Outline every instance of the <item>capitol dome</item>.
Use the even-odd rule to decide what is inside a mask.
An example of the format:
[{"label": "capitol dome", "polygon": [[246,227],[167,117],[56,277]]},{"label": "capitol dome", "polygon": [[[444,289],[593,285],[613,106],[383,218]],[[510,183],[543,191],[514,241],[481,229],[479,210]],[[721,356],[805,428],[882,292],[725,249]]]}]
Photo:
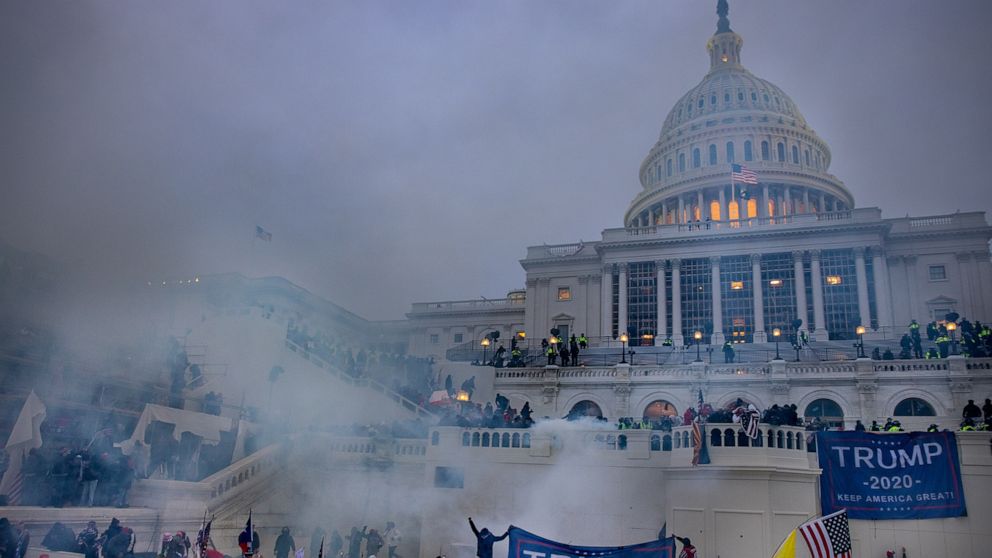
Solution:
[{"label": "capitol dome", "polygon": [[[800,214],[846,211],[854,206],[854,199],[841,181],[828,172],[831,159],[829,147],[810,127],[792,99],[777,86],[756,76],[741,65],[742,38],[730,29],[726,3],[721,0],[718,6],[719,21],[717,31],[706,44],[711,68],[701,82],[681,97],[667,115],[658,140],[640,167],[640,181],[643,189],[631,203],[624,220],[626,228],[635,228],[662,225],[684,225],[699,221],[738,221],[748,219],[780,219]],[[735,163],[754,173],[758,184],[750,184],[731,178]]]}]

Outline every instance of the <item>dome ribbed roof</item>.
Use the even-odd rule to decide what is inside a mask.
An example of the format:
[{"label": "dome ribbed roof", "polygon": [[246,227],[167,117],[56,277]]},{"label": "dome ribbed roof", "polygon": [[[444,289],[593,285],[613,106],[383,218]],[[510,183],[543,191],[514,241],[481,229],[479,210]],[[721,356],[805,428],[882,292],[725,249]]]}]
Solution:
[{"label": "dome ribbed roof", "polygon": [[707,74],[701,82],[686,93],[673,107],[666,118],[659,138],[663,140],[678,127],[697,119],[707,120],[725,113],[737,112],[760,113],[778,115],[788,119],[790,124],[803,128],[807,127],[806,121],[792,100],[777,86],[754,75],[743,67],[722,68]]}]

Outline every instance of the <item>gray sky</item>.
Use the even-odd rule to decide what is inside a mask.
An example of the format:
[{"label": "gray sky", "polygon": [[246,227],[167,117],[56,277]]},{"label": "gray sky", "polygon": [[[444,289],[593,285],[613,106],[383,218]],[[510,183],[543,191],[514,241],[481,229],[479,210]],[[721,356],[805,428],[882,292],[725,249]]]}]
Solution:
[{"label": "gray sky", "polygon": [[[715,1],[340,1],[237,1],[2,2],[0,12],[0,238],[22,249],[40,252],[106,279],[107,286],[222,272],[283,276],[370,319],[399,318],[413,301],[501,296],[524,281],[518,262],[528,245],[598,239],[602,229],[621,225],[623,212],[638,190],[637,171],[670,108],[709,68],[704,43],[716,28]],[[832,172],[847,184],[859,206],[880,206],[887,217],[992,208],[987,155],[992,145],[992,79],[988,59],[992,1],[731,1],[730,24],[745,39],[743,62],[752,72],[784,89],[833,150]],[[256,223],[273,233],[272,243],[251,241]]]}]

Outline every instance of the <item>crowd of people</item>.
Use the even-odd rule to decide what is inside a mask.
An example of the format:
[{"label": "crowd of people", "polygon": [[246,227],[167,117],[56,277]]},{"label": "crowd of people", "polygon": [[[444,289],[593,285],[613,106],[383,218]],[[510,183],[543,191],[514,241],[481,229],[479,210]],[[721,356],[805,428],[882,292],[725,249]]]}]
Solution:
[{"label": "crowd of people", "polygon": [[[393,521],[387,521],[383,529],[370,528],[366,525],[359,528],[355,525],[343,537],[339,530],[333,528],[329,533],[319,526],[315,527],[310,533],[308,548],[302,546],[311,558],[317,558],[322,551],[324,556],[330,558],[398,558],[397,550],[402,541],[402,534]],[[273,552],[274,558],[289,558],[290,554],[297,552],[298,546],[289,526],[283,526],[274,543]],[[242,550],[243,556],[248,557],[258,554],[263,547],[263,542],[254,526],[251,533],[246,529],[239,534],[237,543]],[[185,558],[185,556],[171,557],[166,554],[166,558]],[[203,544],[212,543],[206,540]]]},{"label": "crowd of people", "polygon": [[[914,319],[908,326],[908,330],[900,339],[900,359],[918,358],[923,359],[944,358],[957,351],[963,356],[979,358],[992,356],[992,327],[978,321],[972,322],[954,313],[948,313],[943,322],[931,321],[924,327]],[[882,355],[881,360],[892,360],[891,352],[887,350],[890,355]],[[924,333],[930,346],[924,352]],[[921,328],[925,332],[921,335]]]},{"label": "crowd of people", "polygon": [[[102,532],[98,529],[95,521],[91,521],[77,534],[69,527],[60,522],[55,522],[42,541],[42,547],[52,551],[81,553],[87,558],[123,558],[134,553],[136,539],[132,529],[123,525],[117,518],[113,518],[107,528]],[[21,537],[24,541],[24,547],[26,550],[30,535],[21,523]],[[6,540],[5,529],[0,528],[0,541]],[[23,554],[16,555],[10,554],[10,558],[23,558]],[[4,558],[8,556],[0,551],[0,557]],[[7,519],[0,519],[1,525]]]},{"label": "crowd of people", "polygon": [[533,413],[530,405],[527,401],[519,411],[511,406],[508,398],[497,392],[494,402],[487,402],[484,406],[480,403],[468,401],[457,402],[446,410],[439,420],[438,426],[450,426],[484,428],[528,428],[534,424]]},{"label": "crowd of people", "polygon": [[305,327],[300,327],[291,323],[287,330],[287,339],[354,378],[371,378],[385,385],[406,398],[422,406],[426,406],[434,387],[433,358],[427,357],[418,357],[374,347],[358,348],[323,333],[312,333]]}]

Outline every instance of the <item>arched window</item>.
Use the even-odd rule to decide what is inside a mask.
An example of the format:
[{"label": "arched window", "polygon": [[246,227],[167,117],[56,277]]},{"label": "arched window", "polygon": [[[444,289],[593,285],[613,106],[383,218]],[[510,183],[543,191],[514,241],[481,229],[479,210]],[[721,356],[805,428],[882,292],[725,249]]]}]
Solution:
[{"label": "arched window", "polygon": [[777,154],[779,162],[785,162],[785,147],[784,143],[780,142],[777,145]]},{"label": "arched window", "polygon": [[745,161],[753,161],[753,156],[752,143],[749,139],[744,142],[744,157]]},{"label": "arched window", "polygon": [[835,401],[828,399],[817,399],[810,403],[806,408],[804,412],[804,417],[809,421],[817,419],[831,427],[838,427],[842,426],[844,417],[842,409]]},{"label": "arched window", "polygon": [[717,165],[717,148],[715,144],[711,144],[708,149],[709,161],[709,165]]},{"label": "arched window", "polygon": [[738,92],[738,101],[743,101],[744,99],[744,91],[741,89],[739,89]]},{"label": "arched window", "polygon": [[512,438],[512,447],[515,448],[519,448],[521,440],[520,439],[520,434],[518,433],[513,433]]},{"label": "arched window", "polygon": [[779,430],[777,433],[777,445],[776,447],[780,449],[784,448],[784,435],[783,431]]},{"label": "arched window", "polygon": [[717,98],[715,94],[712,94],[710,98],[710,101],[711,105],[715,105],[717,101]]},{"label": "arched window", "polygon": [[935,410],[930,404],[923,400],[918,398],[907,398],[897,404],[894,411],[894,416],[936,416]]},{"label": "arched window", "polygon": [[821,159],[820,154],[818,151],[815,158],[816,159],[815,163],[816,162],[815,166],[817,170],[819,170],[821,166]]},{"label": "arched window", "polygon": [[740,206],[736,200],[731,200],[728,204],[728,220],[736,220],[741,218],[740,213]]},{"label": "arched window", "polygon": [[662,440],[662,451],[672,451],[672,436],[666,434]]},{"label": "arched window", "polygon": [[487,432],[482,434],[482,447],[489,447],[490,445],[490,434]]},{"label": "arched window", "polygon": [[567,418],[571,420],[588,417],[598,418],[602,418],[602,412],[600,408],[595,402],[584,400],[575,404],[569,412]]},{"label": "arched window", "polygon": [[786,448],[789,449],[793,449],[794,445],[794,441],[793,434],[792,432],[788,432],[786,436],[787,445]]},{"label": "arched window", "polygon": [[704,106],[704,100],[701,96],[698,101],[698,106],[701,110]]},{"label": "arched window", "polygon": [[799,152],[798,147],[794,145],[791,149],[792,153],[792,162],[795,164],[799,164]]},{"label": "arched window", "polygon": [[741,430],[737,432],[737,443],[738,447],[748,447],[750,439],[745,431]]},{"label": "arched window", "polygon": [[480,442],[481,438],[479,432],[476,432],[472,434],[472,446],[476,447],[480,446]]},{"label": "arched window", "polygon": [[796,449],[798,450],[803,450],[804,434],[800,433],[797,433],[795,438],[796,444]]},{"label": "arched window", "polygon": [[810,166],[810,153],[808,149],[804,151],[804,161],[806,166]]},{"label": "arched window", "polygon": [[724,99],[725,103],[729,103],[731,99],[730,93],[728,90],[724,95]]},{"label": "arched window", "polygon": [[728,447],[735,447],[735,431],[729,428],[724,431],[724,445]]},{"label": "arched window", "polygon": [[763,447],[763,432],[759,429],[757,432],[757,437],[753,440],[752,445],[754,447]]},{"label": "arched window", "polygon": [[670,157],[666,162],[666,168],[667,176],[672,176],[673,172],[673,161]]},{"label": "arched window", "polygon": [[464,432],[462,436],[462,445],[465,446],[469,446],[470,440],[470,435],[468,432]]},{"label": "arched window", "polygon": [[678,413],[675,407],[669,402],[665,400],[655,400],[646,407],[643,414],[643,418],[649,420],[660,419],[658,418],[669,416],[678,416]]},{"label": "arched window", "polygon": [[699,148],[694,148],[692,152],[692,164],[693,168],[699,168],[701,165],[701,157]]},{"label": "arched window", "polygon": [[684,172],[686,167],[685,166],[685,154],[681,152],[678,156],[678,168],[679,172]]},{"label": "arched window", "polygon": [[770,149],[768,141],[761,141],[761,154],[762,160],[770,160]]},{"label": "arched window", "polygon": [[435,446],[439,444],[439,432],[435,431],[434,431],[431,436],[431,444]]},{"label": "arched window", "polygon": [[766,92],[763,96],[764,103],[769,103],[770,101],[769,97],[767,93]]},{"label": "arched window", "polygon": [[736,159],[735,158],[734,142],[726,142],[726,159],[728,163],[734,163]]},{"label": "arched window", "polygon": [[747,214],[748,218],[752,218],[757,217],[758,209],[757,200],[753,198],[747,201]]},{"label": "arched window", "polygon": [[530,448],[531,446],[531,436],[528,432],[523,435],[523,441],[522,443],[524,448]]},{"label": "arched window", "polygon": [[653,434],[650,438],[650,451],[661,451],[661,437],[657,434]]},{"label": "arched window", "polygon": [[683,432],[682,435],[682,447],[692,447],[693,444],[690,443],[690,437],[688,432]]},{"label": "arched window", "polygon": [[711,446],[718,447],[722,445],[722,434],[721,429],[715,428],[711,430]]},{"label": "arched window", "polygon": [[502,447],[506,448],[511,446],[510,445],[510,434],[508,433],[503,433],[502,436]]},{"label": "arched window", "polygon": [[498,433],[493,433],[492,436],[492,447],[496,448],[500,447],[500,434]]}]

